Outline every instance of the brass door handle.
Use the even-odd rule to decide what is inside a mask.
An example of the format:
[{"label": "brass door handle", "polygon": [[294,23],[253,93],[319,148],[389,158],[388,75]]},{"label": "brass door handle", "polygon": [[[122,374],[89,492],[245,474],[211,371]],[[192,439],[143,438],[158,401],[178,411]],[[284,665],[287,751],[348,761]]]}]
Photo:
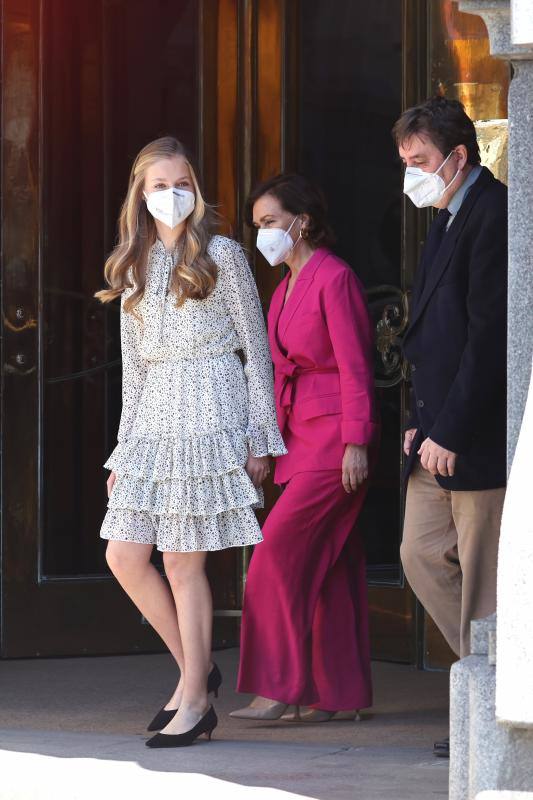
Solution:
[{"label": "brass door handle", "polygon": [[367,292],[370,311],[375,327],[375,344],[376,348],[375,369],[375,386],[380,387],[393,387],[408,378],[409,367],[403,356],[401,345],[401,338],[407,328],[409,320],[409,293],[389,284],[370,288]]}]

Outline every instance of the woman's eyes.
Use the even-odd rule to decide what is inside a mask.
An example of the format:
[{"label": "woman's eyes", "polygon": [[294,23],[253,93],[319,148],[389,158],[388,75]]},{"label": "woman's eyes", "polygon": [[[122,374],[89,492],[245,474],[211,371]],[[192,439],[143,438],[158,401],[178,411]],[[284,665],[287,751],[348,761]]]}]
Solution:
[{"label": "woman's eyes", "polygon": [[[161,183],[159,183],[154,186],[154,191],[158,191],[165,190],[169,188],[170,188],[167,184]],[[189,181],[184,181],[180,182],[177,186],[179,188],[187,188],[191,187]]]},{"label": "woman's eyes", "polygon": [[253,226],[256,230],[260,230],[261,228],[265,228],[270,226],[271,224],[275,223],[275,220],[263,220],[261,224],[254,223]]}]

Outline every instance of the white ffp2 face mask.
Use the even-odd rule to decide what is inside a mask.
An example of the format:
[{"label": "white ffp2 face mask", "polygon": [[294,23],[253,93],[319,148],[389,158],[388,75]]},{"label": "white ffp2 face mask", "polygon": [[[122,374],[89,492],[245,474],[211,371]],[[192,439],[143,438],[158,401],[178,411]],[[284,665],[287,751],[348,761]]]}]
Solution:
[{"label": "white ffp2 face mask", "polygon": [[144,193],[145,200],[149,211],[153,217],[172,229],[185,220],[192,212],[195,206],[195,197],[194,193],[187,190],[172,187],[165,190],[151,192],[150,194]]},{"label": "white ffp2 face mask", "polygon": [[276,266],[282,263],[294,248],[301,237],[301,233],[297,241],[293,242],[290,232],[297,218],[296,216],[286,232],[283,228],[263,228],[258,231],[256,245],[258,249],[271,266]]},{"label": "white ffp2 face mask", "polygon": [[436,205],[441,199],[460,173],[458,169],[454,177],[447,186],[442,177],[438,174],[450,158],[454,151],[452,151],[446,158],[436,172],[424,172],[421,168],[415,167],[407,167],[405,171],[404,184],[403,191],[418,208],[422,208]]}]

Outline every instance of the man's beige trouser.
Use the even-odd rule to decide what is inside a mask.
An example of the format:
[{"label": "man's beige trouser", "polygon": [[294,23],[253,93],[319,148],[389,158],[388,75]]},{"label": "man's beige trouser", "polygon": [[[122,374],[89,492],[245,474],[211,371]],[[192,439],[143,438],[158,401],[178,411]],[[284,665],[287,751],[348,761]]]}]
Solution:
[{"label": "man's beige trouser", "polygon": [[473,491],[451,491],[441,488],[434,477],[418,463],[410,476],[408,485],[401,557],[406,576],[415,594],[434,620],[454,652],[461,657],[470,655],[470,623],[472,619],[484,618],[495,611],[498,544],[505,489]]}]

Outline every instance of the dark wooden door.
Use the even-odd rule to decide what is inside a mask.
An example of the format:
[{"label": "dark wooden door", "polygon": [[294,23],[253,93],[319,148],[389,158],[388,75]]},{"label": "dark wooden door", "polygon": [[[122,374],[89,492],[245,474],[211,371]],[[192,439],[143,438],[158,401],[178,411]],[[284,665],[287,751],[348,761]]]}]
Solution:
[{"label": "dark wooden door", "polygon": [[[243,199],[257,173],[249,131],[256,131],[258,116],[253,105],[257,75],[253,51],[259,50],[258,72],[266,66],[257,33],[278,37],[279,6],[226,0],[96,0],[3,0],[2,55],[2,271],[3,285],[2,462],[2,607],[1,652],[4,657],[159,650],[161,642],[108,573],[99,529],[106,505],[104,460],[114,445],[120,411],[121,373],[117,306],[102,307],[91,298],[102,285],[102,265],[114,242],[116,221],[133,157],[146,142],[166,133],[176,134],[198,156],[209,201],[218,204],[226,231],[242,235],[241,212]],[[212,555],[208,564],[215,600],[215,644],[236,644],[246,555],[233,550]],[[261,154],[279,169],[280,122],[277,133]],[[281,80],[271,85],[270,102],[279,102]]]},{"label": "dark wooden door", "polygon": [[[102,465],[114,443],[120,411],[120,360],[117,307],[100,307],[91,297],[102,284],[102,266],[115,238],[115,224],[133,157],[144,143],[167,132],[179,136],[198,157],[207,197],[222,214],[222,228],[248,245],[265,311],[283,270],[270,268],[254,251],[252,233],[242,225],[244,199],[254,183],[283,169],[298,169],[314,177],[327,193],[340,254],[352,264],[366,285],[376,327],[376,377],[383,424],[381,459],[361,522],[367,546],[374,656],[421,663],[424,620],[403,578],[399,557],[402,512],[401,471],[401,432],[408,387],[398,344],[406,324],[407,296],[427,221],[401,201],[401,171],[388,131],[403,107],[418,100],[427,91],[426,3],[421,0],[328,3],[321,0],[89,0],[3,0],[2,61],[3,102],[1,123],[2,321],[2,520],[1,653],[3,657],[159,650],[161,642],[109,575],[98,534],[106,503]],[[208,562],[215,603],[215,645],[237,644],[242,592],[249,551],[215,553]],[[274,486],[267,486],[267,511],[278,495]]]}]

